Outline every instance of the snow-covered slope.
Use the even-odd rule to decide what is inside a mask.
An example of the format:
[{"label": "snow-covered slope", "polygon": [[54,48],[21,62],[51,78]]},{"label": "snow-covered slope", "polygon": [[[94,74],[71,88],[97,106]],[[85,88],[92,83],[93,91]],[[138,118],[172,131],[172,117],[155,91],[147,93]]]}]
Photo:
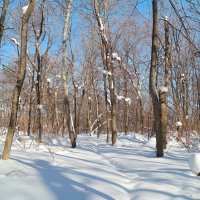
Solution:
[{"label": "snow-covered slope", "polygon": [[[107,200],[157,200],[166,200],[175,199],[177,200],[200,199],[200,177],[196,176],[191,176],[188,164],[188,159],[189,155],[187,150],[177,144],[171,144],[166,153],[164,158],[155,158],[155,140],[153,139],[147,142],[142,136],[136,135],[120,136],[117,145],[113,146],[105,144],[105,135],[98,139],[94,136],[82,135],[78,135],[78,147],[74,149],[69,148],[69,144],[67,138],[55,137],[50,138],[44,137],[44,144],[38,145],[28,137],[22,138],[22,141],[15,140],[12,152],[11,159],[7,161],[0,161],[0,199],[5,200],[98,200],[102,199]],[[3,147],[2,136],[0,146],[1,153]]]}]

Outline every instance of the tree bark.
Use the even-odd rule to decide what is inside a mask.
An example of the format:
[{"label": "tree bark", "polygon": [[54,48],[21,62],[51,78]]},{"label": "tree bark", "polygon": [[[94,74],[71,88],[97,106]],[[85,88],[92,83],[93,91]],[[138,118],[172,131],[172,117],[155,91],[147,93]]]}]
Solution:
[{"label": "tree bark", "polygon": [[88,107],[87,116],[88,114],[87,118],[87,122],[88,132],[91,137],[92,134],[92,125],[91,127],[92,123],[91,121],[92,109],[92,100],[90,96],[88,98]]},{"label": "tree bark", "polygon": [[76,147],[76,139],[73,127],[71,116],[70,104],[69,99],[69,95],[67,81],[68,77],[67,62],[67,54],[66,50],[67,46],[67,36],[68,24],[70,16],[72,1],[73,0],[66,0],[66,10],[64,27],[63,31],[62,44],[62,79],[64,94],[64,98],[65,110],[67,117],[67,122],[69,134],[69,136],[71,143],[71,147],[74,148]]},{"label": "tree bark", "polygon": [[[104,24],[103,26],[102,20],[99,13],[99,8],[97,4],[97,0],[94,0],[94,7],[95,11],[96,19],[97,20],[100,33],[100,35],[103,47],[102,50],[103,50],[102,57],[105,64],[103,65],[106,65],[108,73],[109,72],[111,72],[111,75],[108,76],[109,88],[110,92],[111,108],[111,123],[112,141],[112,145],[114,145],[116,143],[117,139],[117,133],[116,114],[116,98],[114,86],[115,86],[114,79],[114,72],[113,65],[108,57],[110,55],[113,53],[112,50],[112,43],[107,41],[109,40],[106,38]],[[104,86],[105,88],[105,83]],[[106,100],[107,102],[107,99]]]},{"label": "tree bark", "polygon": [[17,117],[19,101],[19,97],[23,86],[26,70],[26,61],[27,43],[28,23],[30,17],[32,12],[33,12],[36,1],[37,0],[30,0],[29,4],[27,9],[23,15],[22,20],[21,35],[21,39],[20,56],[18,73],[16,86],[15,86],[12,97],[12,102],[10,119],[8,129],[8,131],[5,143],[3,152],[2,159],[5,160],[9,159],[11,148],[15,130],[16,125],[17,121]]},{"label": "tree bark", "polygon": [[1,47],[1,43],[4,30],[5,26],[5,19],[6,15],[9,2],[9,0],[4,0],[3,2],[3,6],[0,19],[0,45]]},{"label": "tree bark", "polygon": [[32,74],[33,72],[31,79],[31,86],[30,91],[29,104],[29,108],[28,123],[28,128],[27,133],[29,137],[31,133],[31,127],[32,113],[32,106],[33,100],[33,96],[32,92],[33,94],[34,84],[34,74],[35,70],[33,67]]},{"label": "tree bark", "polygon": [[[129,102],[125,101],[124,116],[124,130],[126,136],[128,133],[128,103]],[[127,78],[125,74],[124,75],[124,97],[127,98],[128,85],[127,84]]]},{"label": "tree bark", "polygon": [[150,92],[152,99],[154,114],[155,125],[156,139],[156,143],[157,157],[163,157],[163,147],[162,136],[160,132],[160,112],[159,99],[157,91],[156,82],[156,76],[157,58],[158,38],[158,2],[157,0],[153,0],[152,2],[153,16],[153,20],[152,39],[152,43],[151,58],[150,77],[149,83],[150,91]]},{"label": "tree bark", "polygon": [[32,25],[34,30],[36,49],[37,67],[36,73],[37,71],[36,79],[37,81],[35,85],[36,86],[37,104],[37,126],[38,142],[41,143],[42,141],[42,128],[43,130],[42,121],[42,111],[43,107],[42,102],[42,77],[43,69],[42,71],[43,65],[43,56],[41,56],[40,51],[41,43],[40,41],[42,37],[43,32],[44,18],[44,11],[43,2],[41,5],[41,18],[40,23],[39,34],[37,34],[37,29],[35,21],[35,15],[33,15],[32,20]]},{"label": "tree bark", "polygon": [[[161,134],[163,138],[163,148],[166,149],[167,141],[167,132],[168,114],[167,101],[168,91],[159,91],[160,110],[160,122]],[[169,26],[167,18],[166,18],[164,22],[165,32],[165,81],[164,85],[167,90],[168,90],[169,78],[169,70],[171,63],[170,42],[169,44]]]}]

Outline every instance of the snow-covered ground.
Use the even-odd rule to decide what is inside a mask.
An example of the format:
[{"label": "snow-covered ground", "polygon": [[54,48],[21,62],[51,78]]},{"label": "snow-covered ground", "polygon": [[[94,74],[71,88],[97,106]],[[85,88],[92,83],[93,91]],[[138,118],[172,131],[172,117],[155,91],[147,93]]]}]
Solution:
[{"label": "snow-covered ground", "polygon": [[[189,154],[187,150],[179,145],[175,142],[171,142],[168,146],[164,158],[155,158],[155,137],[149,141],[137,134],[125,136],[120,136],[117,145],[113,146],[105,144],[105,136],[101,136],[99,140],[94,136],[83,135],[78,135],[78,147],[75,149],[70,149],[68,139],[54,136],[50,138],[44,137],[44,143],[38,146],[35,141],[28,137],[22,137],[21,142],[15,139],[10,160],[6,161],[0,160],[0,200],[101,200],[158,200],[187,200],[191,199],[200,200],[200,177],[192,175],[188,163]],[[6,136],[0,136],[0,153],[3,149],[3,141]]]}]

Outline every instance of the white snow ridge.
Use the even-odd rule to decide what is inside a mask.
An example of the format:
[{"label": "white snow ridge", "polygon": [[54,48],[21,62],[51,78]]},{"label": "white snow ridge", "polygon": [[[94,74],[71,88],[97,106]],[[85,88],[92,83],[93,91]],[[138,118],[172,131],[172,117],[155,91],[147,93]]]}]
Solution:
[{"label": "white snow ridge", "polygon": [[192,153],[191,155],[190,153],[189,160],[189,165],[192,173],[197,174],[195,175],[200,175],[200,153]]}]

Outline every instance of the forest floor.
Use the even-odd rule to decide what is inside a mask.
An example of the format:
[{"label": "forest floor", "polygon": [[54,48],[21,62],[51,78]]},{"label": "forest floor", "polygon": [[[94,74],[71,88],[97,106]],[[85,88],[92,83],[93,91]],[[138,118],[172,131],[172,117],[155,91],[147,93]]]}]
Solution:
[{"label": "forest floor", "polygon": [[[114,146],[107,144],[105,134],[98,139],[94,136],[90,136],[83,134],[78,136],[77,142],[78,144],[76,149],[71,149],[67,137],[62,138],[58,136],[44,137],[42,144],[38,145],[32,137],[23,136],[15,138],[13,146],[10,160],[6,161],[0,160],[0,200],[104,200],[178,200],[187,200],[191,199],[200,200],[200,177],[191,174],[188,164],[188,159],[189,155],[188,150],[174,140],[170,142],[163,158],[155,158],[155,138],[148,140],[144,137],[138,134],[131,134],[127,136],[119,135],[118,144]],[[2,153],[5,135],[0,135],[0,151]]]}]

